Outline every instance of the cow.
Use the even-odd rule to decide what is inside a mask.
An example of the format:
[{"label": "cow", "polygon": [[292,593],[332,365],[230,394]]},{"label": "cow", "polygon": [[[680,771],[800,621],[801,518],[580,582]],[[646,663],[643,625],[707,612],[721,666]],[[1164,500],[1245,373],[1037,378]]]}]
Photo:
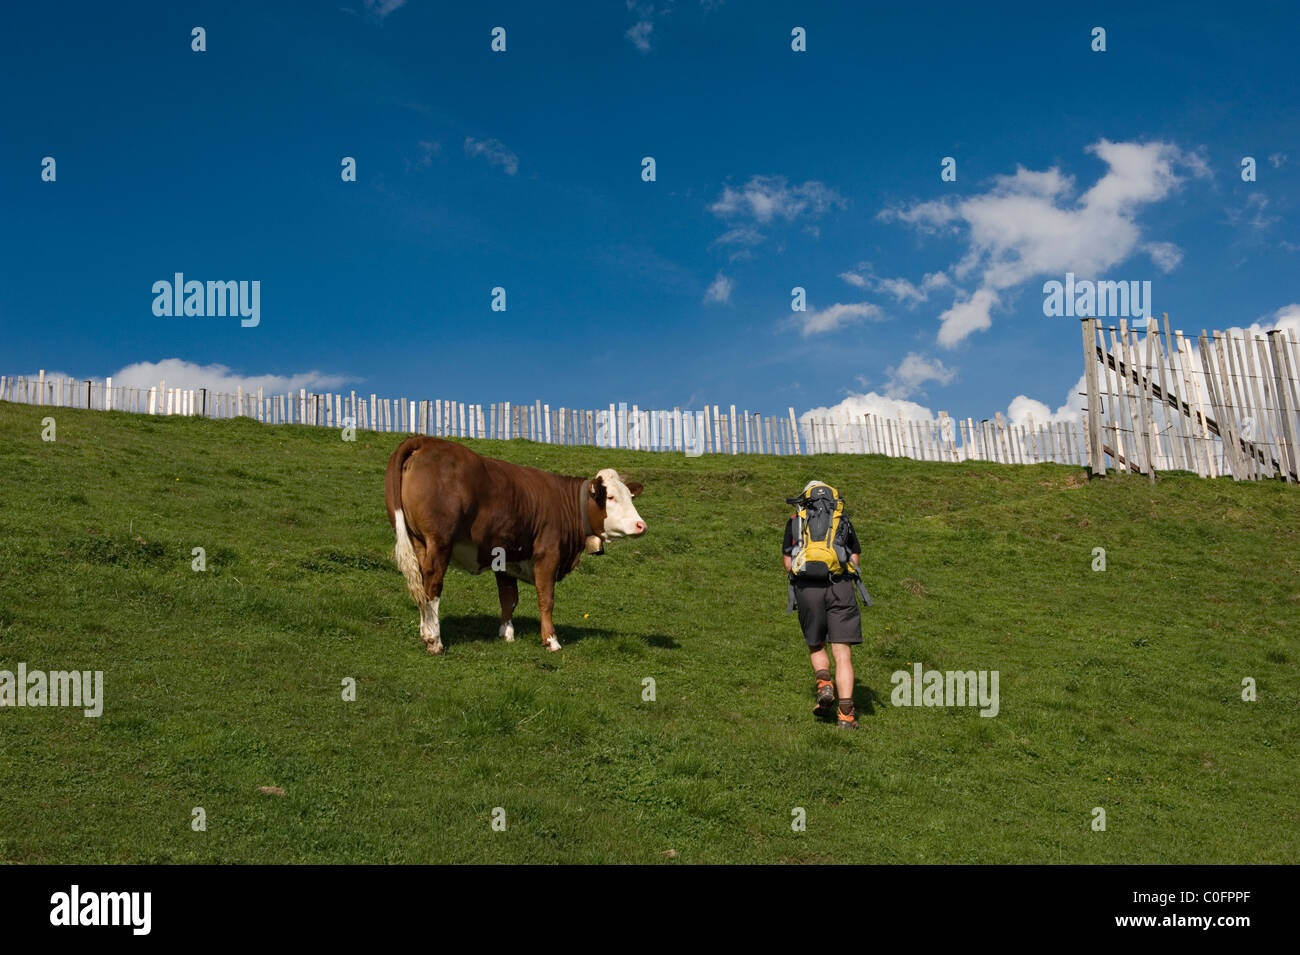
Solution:
[{"label": "cow", "polygon": [[512,615],[518,600],[518,580],[533,584],[537,590],[542,645],[551,651],[561,650],[552,620],[555,584],[578,566],[583,553],[603,553],[604,542],[643,535],[647,529],[632,500],[643,491],[640,482],[624,481],[614,469],[602,469],[592,478],[570,477],[483,456],[456,442],[419,435],[403,441],[389,459],[384,480],[388,517],[396,535],[395,557],[420,612],[420,633],[429,654],[444,654],[438,616],[445,572],[453,564],[475,575],[490,567],[495,573],[501,610],[498,637],[514,641]]}]

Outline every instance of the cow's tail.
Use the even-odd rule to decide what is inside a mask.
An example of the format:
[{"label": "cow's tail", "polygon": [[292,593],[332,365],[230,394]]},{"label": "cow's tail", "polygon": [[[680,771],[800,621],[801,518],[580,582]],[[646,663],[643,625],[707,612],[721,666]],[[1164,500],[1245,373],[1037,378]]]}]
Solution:
[{"label": "cow's tail", "polygon": [[412,442],[405,442],[394,454],[389,464],[386,476],[386,491],[395,529],[395,546],[394,557],[407,582],[409,591],[417,604],[423,605],[427,599],[421,569],[411,541],[402,508],[401,485],[402,474],[406,460],[415,449]]},{"label": "cow's tail", "polygon": [[423,581],[423,575],[408,532],[402,509],[399,507],[395,512],[395,530],[396,536],[395,559],[406,579],[410,593],[417,604],[424,604],[427,599]]}]

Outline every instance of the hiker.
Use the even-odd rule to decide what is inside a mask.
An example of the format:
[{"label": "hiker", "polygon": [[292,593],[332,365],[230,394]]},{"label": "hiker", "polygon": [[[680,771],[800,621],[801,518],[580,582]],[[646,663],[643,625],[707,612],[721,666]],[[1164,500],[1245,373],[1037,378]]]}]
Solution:
[{"label": "hiker", "polygon": [[[816,679],[815,717],[828,720],[834,717],[838,728],[858,729],[853,697],[854,679],[850,647],[862,643],[861,620],[856,598],[861,595],[866,606],[871,606],[871,599],[858,574],[861,545],[851,523],[844,514],[844,503],[835,489],[821,481],[810,481],[798,497],[786,500],[797,509],[786,524],[783,545],[783,562],[789,578],[789,611],[797,610]],[[832,681],[826,643],[832,644],[836,678]]]}]

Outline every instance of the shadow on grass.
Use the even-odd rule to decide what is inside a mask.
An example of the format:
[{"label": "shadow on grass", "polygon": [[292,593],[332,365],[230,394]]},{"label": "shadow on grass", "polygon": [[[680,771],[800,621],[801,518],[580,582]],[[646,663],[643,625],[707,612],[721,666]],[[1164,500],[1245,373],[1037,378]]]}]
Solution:
[{"label": "shadow on grass", "polygon": [[872,687],[856,685],[854,691],[854,704],[858,715],[875,715],[875,705],[881,699]]},{"label": "shadow on grass", "polygon": [[[441,633],[444,643],[505,642],[498,634],[500,624],[498,616],[485,614],[458,615],[441,617]],[[637,636],[650,647],[675,650],[681,647],[672,637],[661,634],[622,634],[603,628],[566,625],[556,626],[556,636],[563,647],[591,637],[612,638],[623,636]],[[535,618],[514,616],[515,640],[531,639],[540,642],[540,622]]]}]

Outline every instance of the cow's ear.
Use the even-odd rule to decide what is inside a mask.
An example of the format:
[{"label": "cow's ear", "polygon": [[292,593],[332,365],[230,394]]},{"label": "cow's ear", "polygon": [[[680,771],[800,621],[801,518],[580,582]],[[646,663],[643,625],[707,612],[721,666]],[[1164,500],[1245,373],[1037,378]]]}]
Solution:
[{"label": "cow's ear", "polygon": [[639,482],[629,481],[624,483],[628,489],[631,496],[635,498],[640,495],[643,490],[643,485]]},{"label": "cow's ear", "polygon": [[606,502],[607,491],[602,477],[598,476],[591,481],[590,493],[599,508],[604,509]]}]

